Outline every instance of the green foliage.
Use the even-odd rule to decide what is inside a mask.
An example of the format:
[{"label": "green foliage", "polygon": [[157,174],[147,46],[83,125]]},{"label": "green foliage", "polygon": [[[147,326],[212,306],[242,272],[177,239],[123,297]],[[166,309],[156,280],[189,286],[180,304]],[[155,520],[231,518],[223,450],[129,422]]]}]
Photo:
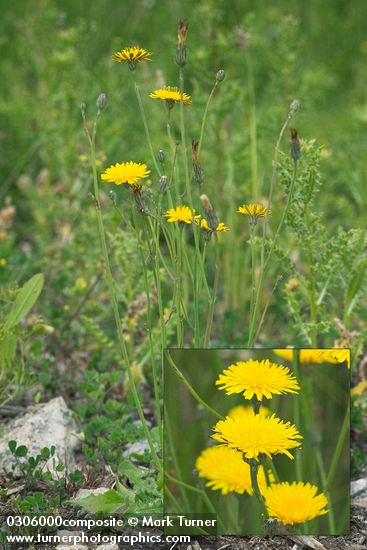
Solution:
[{"label": "green foliage", "polygon": [[0,320],[0,407],[5,404],[8,400],[14,398],[16,394],[19,390],[24,378],[24,346],[32,331],[23,329],[20,325],[21,321],[25,318],[37,300],[42,290],[44,279],[42,274],[37,274],[25,283],[17,292],[14,299],[7,305],[10,310]]}]

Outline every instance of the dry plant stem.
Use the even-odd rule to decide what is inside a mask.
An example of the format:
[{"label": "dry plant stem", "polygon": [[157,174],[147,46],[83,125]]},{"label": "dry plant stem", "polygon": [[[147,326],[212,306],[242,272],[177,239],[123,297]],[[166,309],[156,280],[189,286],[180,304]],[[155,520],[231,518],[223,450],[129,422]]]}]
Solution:
[{"label": "dry plant stem", "polygon": [[248,347],[252,347],[254,343],[256,330],[256,322],[260,306],[262,292],[269,265],[272,258],[276,243],[291,204],[295,185],[297,177],[297,163],[295,160],[292,179],[290,188],[287,199],[286,205],[283,212],[266,259],[262,267],[256,291],[255,302],[252,316],[250,321],[250,325],[248,343]]},{"label": "dry plant stem", "polygon": [[214,85],[209,95],[204,112],[201,126],[199,142],[198,149],[198,154],[200,155],[203,139],[205,127],[209,106],[216,89],[218,85],[218,81],[216,80]]},{"label": "dry plant stem", "polygon": [[[106,280],[109,288],[110,298],[115,322],[117,330],[118,340],[120,351],[127,371],[129,382],[137,412],[143,427],[144,433],[149,445],[153,460],[157,468],[161,470],[162,466],[158,457],[145,419],[140,400],[136,387],[134,378],[131,367],[130,360],[124,338],[121,320],[118,308],[118,304],[110,264],[103,219],[100,206],[98,178],[96,164],[95,143],[96,135],[97,121],[96,119],[93,129],[92,137],[87,133],[90,146],[91,161],[93,174],[94,189],[98,227],[105,270]],[[99,112],[96,116],[98,120]]]},{"label": "dry plant stem", "polygon": [[[294,421],[296,426],[299,431],[300,429],[301,418],[300,411],[300,395],[296,394],[293,398],[294,416]],[[303,470],[302,463],[302,453],[297,449],[295,455],[296,479],[297,481],[301,481],[303,476],[302,475]],[[293,364],[293,369],[294,375],[299,382],[299,350],[294,349],[294,353]]]},{"label": "dry plant stem", "polygon": [[224,419],[224,417],[207,404],[198,394],[191,385],[174,362],[171,356],[169,351],[166,351],[165,355],[168,362],[172,368],[173,368],[180,379],[184,384],[193,398],[209,412],[209,413],[222,420]]},{"label": "dry plant stem", "polygon": [[155,153],[154,152],[147,122],[144,108],[139,88],[136,81],[136,73],[137,72],[133,71],[134,87],[139,107],[140,112],[142,119],[145,131],[146,137],[150,151],[153,163],[158,174],[161,176],[161,171],[158,164]]}]

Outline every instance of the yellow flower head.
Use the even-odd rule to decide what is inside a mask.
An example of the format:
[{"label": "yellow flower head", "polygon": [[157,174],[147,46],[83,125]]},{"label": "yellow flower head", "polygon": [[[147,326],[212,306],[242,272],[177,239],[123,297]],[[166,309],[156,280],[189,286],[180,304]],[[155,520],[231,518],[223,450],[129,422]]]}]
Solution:
[{"label": "yellow flower head", "polygon": [[[203,450],[197,459],[195,465],[198,471],[199,476],[208,479],[206,486],[214,490],[220,490],[223,495],[233,492],[241,494],[246,493],[251,494],[253,493],[250,474],[250,465],[243,461],[241,453],[224,445],[218,445]],[[263,468],[261,465],[258,471],[258,483],[261,492],[266,488],[266,480]]]},{"label": "yellow flower head", "polygon": [[143,48],[135,47],[128,47],[114,53],[113,58],[115,61],[122,62],[126,62],[131,70],[135,69],[138,62],[145,60],[150,60],[151,53]]},{"label": "yellow flower head", "polygon": [[206,219],[201,217],[201,215],[196,215],[195,218],[195,223],[199,225],[202,230],[207,233],[220,232],[226,232],[230,231],[230,228],[226,226],[223,222],[218,223],[218,224],[214,230],[210,228]]},{"label": "yellow flower head", "polygon": [[260,361],[251,359],[245,362],[240,361],[235,364],[231,365],[220,374],[216,384],[221,389],[225,390],[228,396],[235,393],[242,393],[246,399],[252,399],[255,394],[260,402],[264,397],[270,399],[273,394],[297,393],[300,388],[296,379],[288,368],[271,362],[268,359]]},{"label": "yellow flower head", "polygon": [[354,396],[360,396],[367,391],[367,380],[364,380],[360,382],[351,389],[351,395]]},{"label": "yellow flower head", "polygon": [[168,86],[163,89],[158,89],[148,95],[151,97],[151,98],[165,100],[168,107],[172,108],[175,102],[180,102],[182,96],[183,103],[187,105],[191,104],[191,99],[190,95],[181,92],[177,87],[172,87]]},{"label": "yellow flower head", "polygon": [[146,164],[131,162],[117,163],[108,167],[105,171],[101,176],[102,180],[118,185],[123,184],[133,184],[137,183],[140,179],[148,177],[150,173],[148,169]]},{"label": "yellow flower head", "polygon": [[194,210],[187,206],[177,206],[179,207],[169,209],[165,214],[168,222],[182,222],[187,224],[191,224],[194,213]]},{"label": "yellow flower head", "polygon": [[248,216],[250,219],[250,223],[256,224],[259,218],[263,218],[270,214],[267,208],[258,203],[253,203],[249,204],[245,204],[237,209],[237,213],[239,213]]},{"label": "yellow flower head", "polygon": [[273,414],[271,417],[264,417],[254,413],[244,417],[230,418],[228,415],[225,420],[221,420],[215,425],[213,439],[227,445],[231,448],[240,451],[244,453],[246,458],[258,460],[259,455],[264,454],[270,458],[274,454],[284,454],[293,460],[293,456],[288,449],[300,447],[300,442],[296,439],[303,439],[295,426],[289,422],[283,422]]},{"label": "yellow flower head", "polygon": [[318,487],[309,483],[297,482],[290,483],[284,482],[277,484],[272,484],[263,491],[265,502],[269,515],[284,524],[289,525],[299,524],[313,519],[317,517],[329,513],[326,509],[328,502],[326,496],[322,493],[317,495]]},{"label": "yellow flower head", "polygon": [[[299,352],[299,361],[303,364],[310,364],[333,363],[333,364],[346,362],[349,369],[350,367],[350,349],[301,349]],[[282,358],[291,362],[294,358],[294,349],[274,349],[273,351]]]},{"label": "yellow flower head", "polygon": [[[228,412],[228,416],[233,419],[238,418],[246,418],[250,415],[254,415],[254,411],[252,406],[247,406],[239,405],[234,407]],[[267,407],[261,406],[258,413],[259,415],[264,417],[268,416],[272,413],[271,412]]]},{"label": "yellow flower head", "polygon": [[327,350],[320,350],[320,356],[323,362],[327,362],[336,364],[337,363],[347,363],[348,368],[350,368],[350,349],[329,349]]}]

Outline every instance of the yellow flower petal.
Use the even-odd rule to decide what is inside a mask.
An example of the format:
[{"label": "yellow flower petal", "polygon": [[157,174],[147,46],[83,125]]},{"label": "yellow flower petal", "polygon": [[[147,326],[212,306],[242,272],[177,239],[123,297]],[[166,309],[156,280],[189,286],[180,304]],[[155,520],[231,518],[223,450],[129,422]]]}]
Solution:
[{"label": "yellow flower petal", "polygon": [[253,458],[259,460],[259,455],[264,454],[270,458],[274,454],[284,454],[293,460],[293,457],[288,449],[298,448],[301,444],[297,439],[302,439],[302,437],[298,432],[296,427],[289,422],[283,422],[273,414],[270,418],[254,414],[239,418],[230,418],[229,416],[215,424],[213,439],[221,443],[224,443],[233,449],[243,452],[248,459]]},{"label": "yellow flower petal", "polygon": [[309,483],[297,482],[290,483],[284,482],[277,484],[273,484],[265,489],[263,492],[267,509],[270,516],[287,525],[299,524],[314,519],[314,518],[328,513],[326,509],[328,502],[326,496],[322,493],[317,495],[318,487]]},{"label": "yellow flower petal", "polygon": [[225,390],[228,396],[235,393],[242,393],[246,399],[252,399],[255,395],[260,402],[264,397],[268,399],[274,394],[297,393],[300,388],[296,379],[288,368],[283,366],[272,363],[268,360],[257,361],[251,359],[245,362],[240,361],[235,364],[231,365],[220,374],[216,384],[221,390]]}]

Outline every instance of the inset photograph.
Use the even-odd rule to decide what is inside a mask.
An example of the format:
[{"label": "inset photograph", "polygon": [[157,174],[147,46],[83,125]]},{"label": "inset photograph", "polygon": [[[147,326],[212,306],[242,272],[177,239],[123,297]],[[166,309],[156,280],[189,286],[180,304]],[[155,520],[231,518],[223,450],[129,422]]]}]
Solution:
[{"label": "inset photograph", "polygon": [[[164,508],[166,514],[217,515],[217,534],[258,535],[296,534],[305,535],[345,535],[349,533],[349,504],[350,482],[349,450],[350,416],[350,349],[282,349],[170,349],[165,352],[164,404],[165,446],[164,450],[165,488]],[[205,534],[205,529],[192,532]]]}]

